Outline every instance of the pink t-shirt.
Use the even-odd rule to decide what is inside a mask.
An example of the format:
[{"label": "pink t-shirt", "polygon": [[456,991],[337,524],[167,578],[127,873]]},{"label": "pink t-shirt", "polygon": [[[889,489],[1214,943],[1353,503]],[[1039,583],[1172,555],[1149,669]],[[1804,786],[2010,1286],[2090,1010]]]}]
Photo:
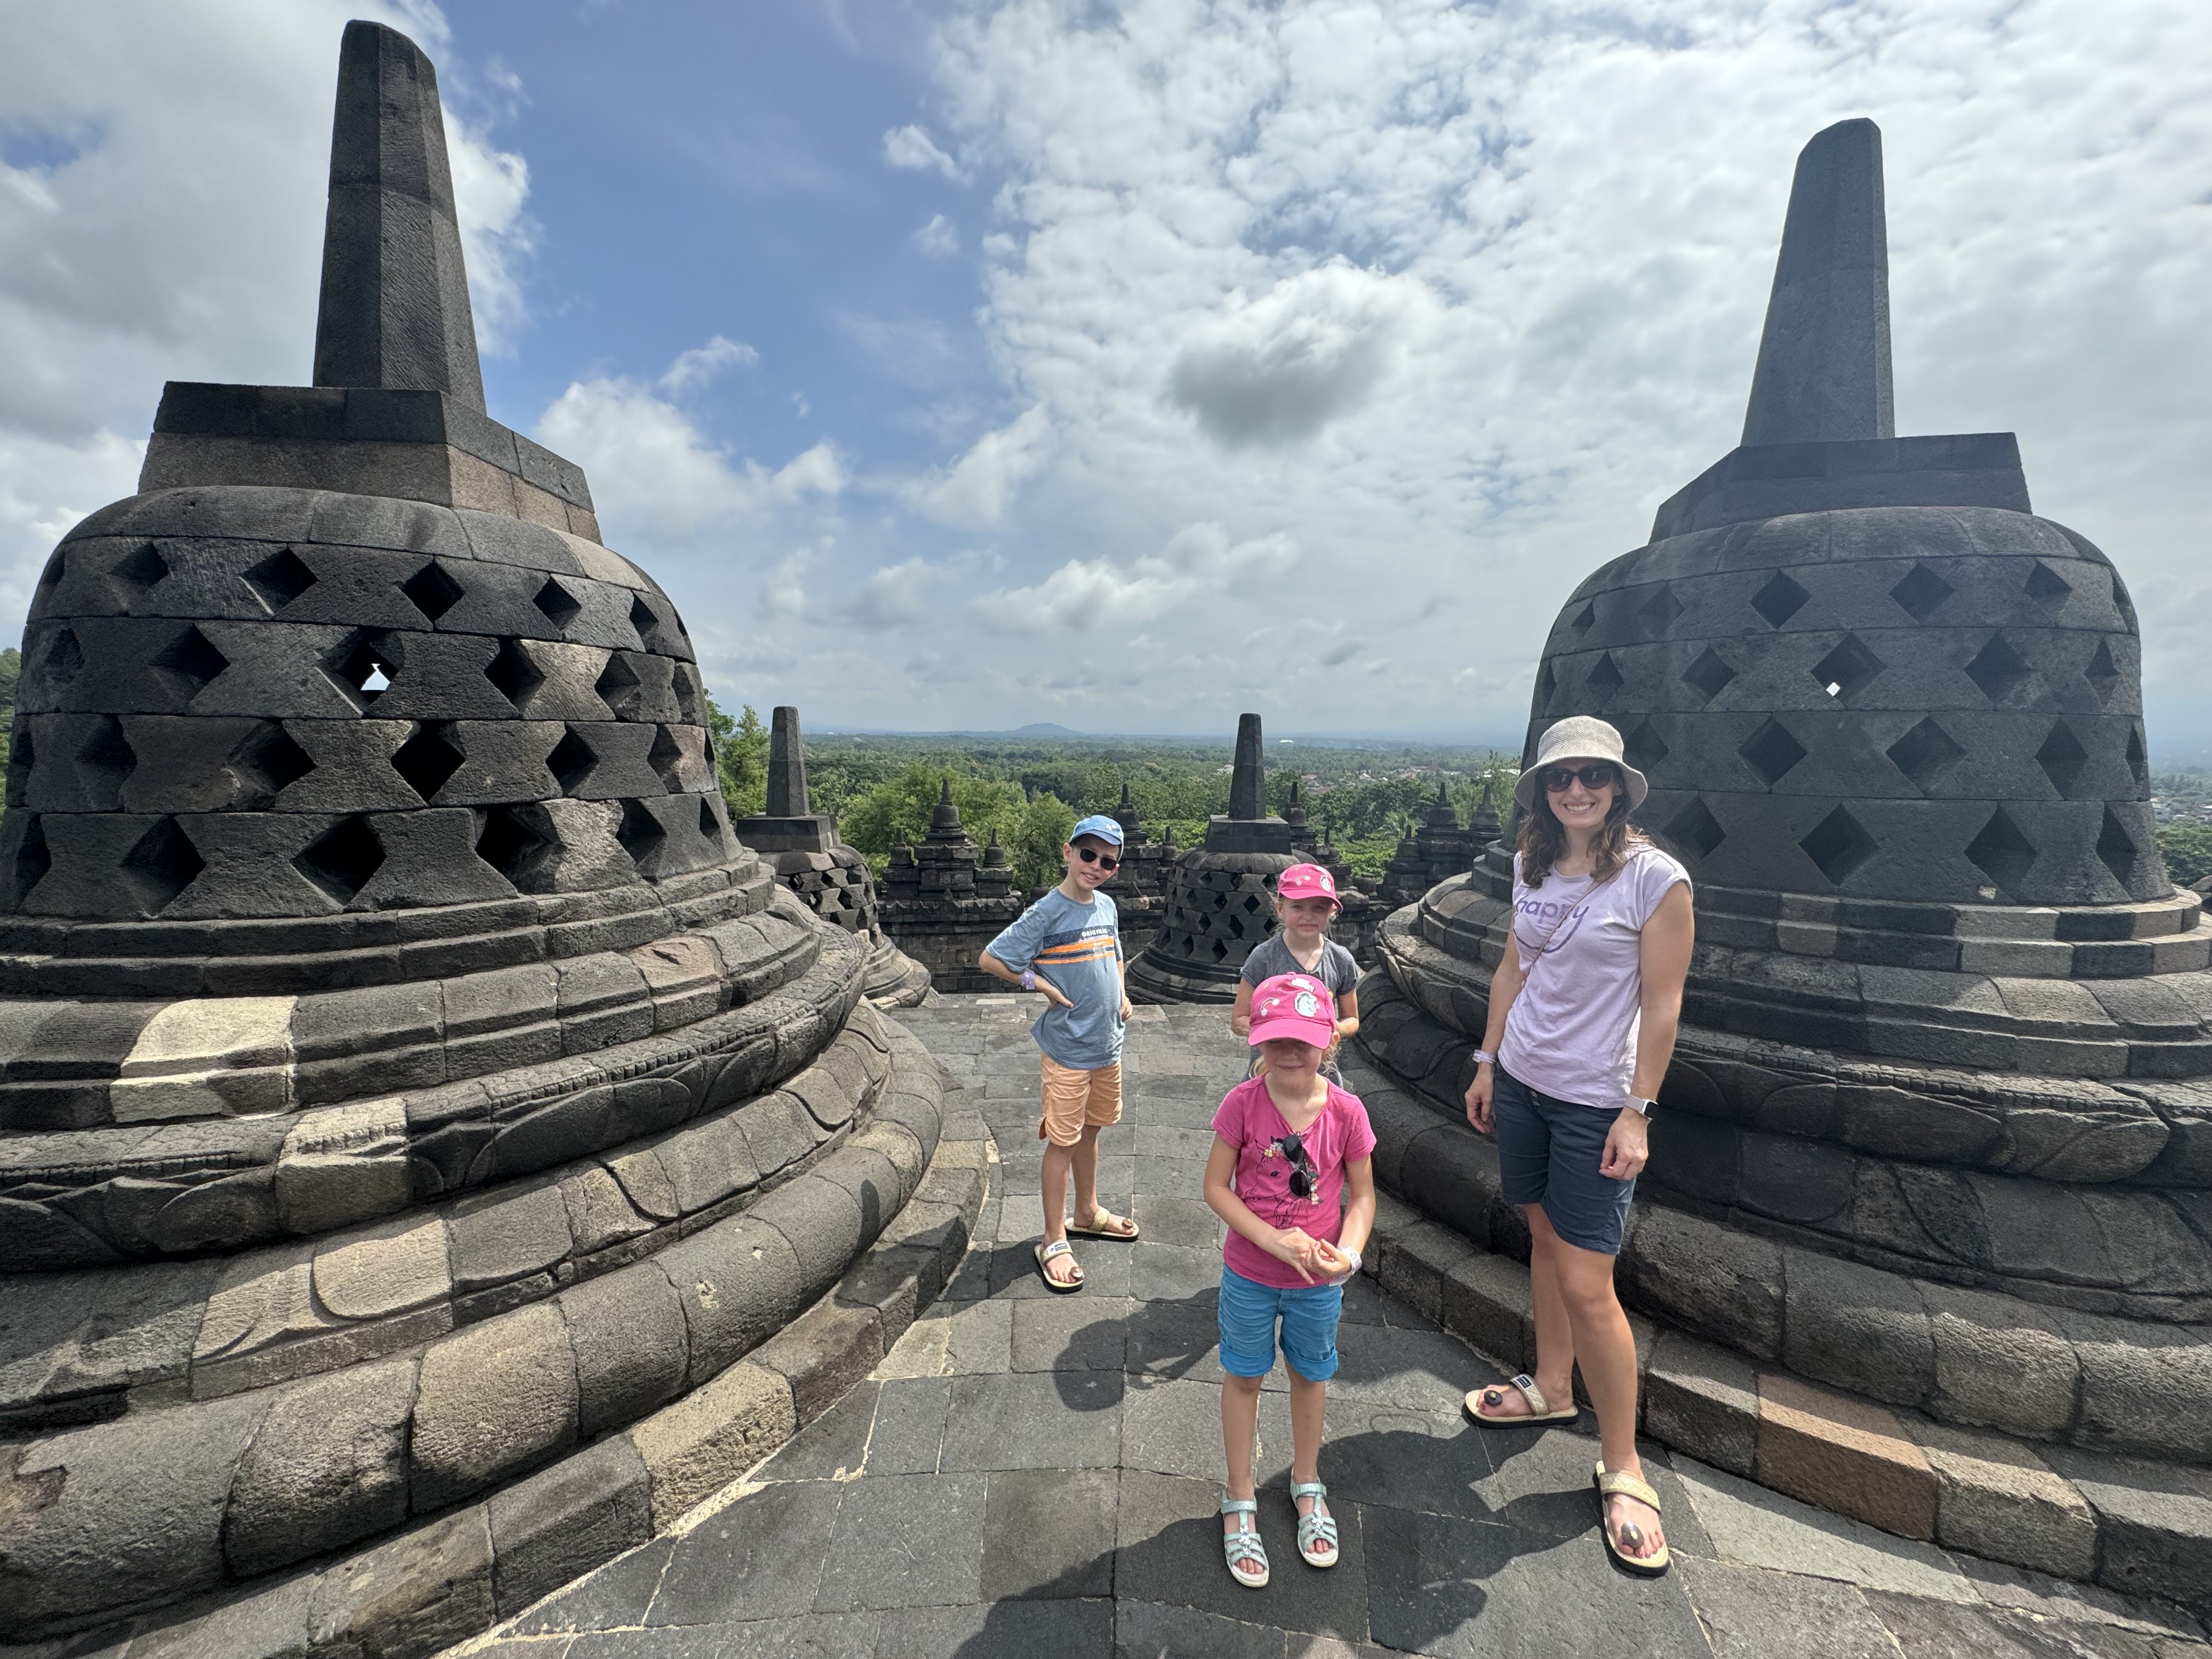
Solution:
[{"label": "pink t-shirt", "polygon": [[1533,890],[1522,883],[1519,854],[1514,861],[1514,933],[1525,982],[1510,1006],[1498,1058],[1503,1067],[1524,1085],[1557,1099],[1615,1112],[1629,1102],[1641,1012],[1640,932],[1671,887],[1690,880],[1681,864],[1649,844],[1633,850],[1617,875],[1593,892],[1594,878],[1552,875]]},{"label": "pink t-shirt", "polygon": [[[1234,1188],[1256,1217],[1276,1229],[1297,1226],[1313,1237],[1336,1244],[1342,1231],[1342,1190],[1346,1164],[1370,1157],[1377,1143],[1359,1097],[1331,1083],[1324,1108],[1301,1136],[1305,1157],[1316,1173],[1313,1199],[1297,1198],[1290,1190],[1291,1160],[1276,1144],[1291,1130],[1268,1093],[1264,1076],[1247,1080],[1228,1091],[1212,1123],[1218,1136],[1239,1149]],[[1224,1264],[1244,1279],[1274,1288],[1301,1289],[1311,1287],[1295,1267],[1267,1253],[1232,1230],[1224,1245]]]}]

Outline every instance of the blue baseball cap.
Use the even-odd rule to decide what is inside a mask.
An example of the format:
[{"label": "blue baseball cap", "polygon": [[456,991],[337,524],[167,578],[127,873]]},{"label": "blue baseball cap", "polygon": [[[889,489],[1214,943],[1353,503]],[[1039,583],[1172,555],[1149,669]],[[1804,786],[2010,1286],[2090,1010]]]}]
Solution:
[{"label": "blue baseball cap", "polygon": [[1115,817],[1103,814],[1094,814],[1079,820],[1069,833],[1069,842],[1081,836],[1091,836],[1117,848],[1123,843],[1123,829]]}]

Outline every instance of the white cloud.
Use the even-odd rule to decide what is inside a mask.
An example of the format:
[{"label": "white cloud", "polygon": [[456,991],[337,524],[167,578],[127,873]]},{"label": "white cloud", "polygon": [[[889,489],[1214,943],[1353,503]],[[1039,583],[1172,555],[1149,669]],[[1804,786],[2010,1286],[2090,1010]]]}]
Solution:
[{"label": "white cloud", "polygon": [[914,171],[933,171],[955,182],[964,182],[966,175],[957,161],[937,145],[927,131],[919,125],[909,125],[885,131],[882,139],[884,161],[894,168]]},{"label": "white cloud", "polygon": [[957,228],[944,214],[936,214],[914,234],[913,241],[916,250],[927,258],[945,258],[957,253],[962,244]]},{"label": "white cloud", "polygon": [[911,504],[930,517],[947,525],[988,527],[1004,520],[1021,485],[1046,465],[1051,438],[1050,424],[1042,406],[1032,406],[1006,427],[984,434],[962,457],[939,476],[908,485],[905,494]]},{"label": "white cloud", "polygon": [[1045,629],[1082,631],[1099,627],[1146,623],[1200,599],[1230,600],[1239,585],[1251,585],[1255,596],[1291,570],[1299,557],[1294,543],[1280,533],[1232,544],[1220,526],[1204,522],[1176,534],[1159,554],[1119,563],[1103,559],[1067,561],[1036,586],[994,591],[975,599],[974,611],[989,626],[1006,632],[1024,633]]},{"label": "white cloud", "polygon": [[716,334],[702,345],[679,353],[657,382],[662,391],[674,396],[700,387],[729,368],[757,364],[760,355],[751,345]]}]

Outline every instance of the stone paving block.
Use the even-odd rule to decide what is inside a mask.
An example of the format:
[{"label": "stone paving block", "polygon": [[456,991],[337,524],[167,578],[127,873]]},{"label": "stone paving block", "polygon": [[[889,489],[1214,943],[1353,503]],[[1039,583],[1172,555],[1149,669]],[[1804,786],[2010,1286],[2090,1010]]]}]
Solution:
[{"label": "stone paving block", "polygon": [[1648,1431],[1668,1445],[1730,1474],[1750,1478],[1755,1471],[1759,1419],[1758,1378],[1753,1365],[1733,1352],[1673,1331],[1660,1334],[1641,1380],[1644,1418]]},{"label": "stone paving block", "polygon": [[1856,1586],[1821,1579],[1793,1577],[1716,1563],[1686,1561],[1676,1566],[1712,1646],[1714,1659],[1764,1659],[1784,1651],[1808,1659],[1894,1659],[1896,1649],[1887,1632]]},{"label": "stone paving block", "polygon": [[494,1560],[494,1594],[500,1614],[512,1613],[629,1548],[646,1542],[652,1530],[649,1475],[642,1459],[629,1439],[618,1436],[599,1442],[494,1495],[487,1506]]},{"label": "stone paving block", "polygon": [[[841,1504],[815,1606],[817,1611],[969,1604],[979,1600],[988,1480],[981,1473],[872,1478],[860,1483],[862,1501]],[[927,1552],[904,1548],[902,1541],[925,1534],[933,1542]]]},{"label": "stone paving block", "polygon": [[932,1473],[938,1468],[949,1409],[950,1383],[945,1378],[928,1377],[887,1380],[879,1397],[867,1449],[866,1468],[871,1475]]},{"label": "stone paving block", "polygon": [[408,1513],[406,1440],[419,1360],[404,1358],[352,1367],[276,1393],[233,1477],[223,1531],[226,1561],[234,1574],[247,1577],[346,1546],[403,1522]]},{"label": "stone paving block", "polygon": [[683,1302],[658,1261],[647,1261],[619,1272],[574,1284],[560,1294],[559,1304],[575,1364],[579,1404],[579,1436],[584,1439],[629,1424],[672,1399],[682,1390],[687,1371],[688,1340]]},{"label": "stone paving block", "polygon": [[392,1656],[434,1652],[487,1627],[495,1614],[492,1579],[493,1557],[486,1510],[478,1504],[425,1523],[346,1560],[316,1577],[310,1613],[311,1637],[317,1649]]},{"label": "stone paving block", "polygon": [[1534,1360],[1534,1334],[1528,1267],[1505,1257],[1486,1254],[1473,1254],[1454,1264],[1440,1286],[1438,1319],[1446,1327],[1514,1372],[1524,1370]]},{"label": "stone paving block", "polygon": [[2063,1577],[2087,1580],[2094,1575],[2097,1555],[2097,1524],[2092,1510],[2077,1492],[2021,1442],[1922,1421],[1910,1427],[1939,1480],[1936,1542],[1981,1556],[2003,1559]]},{"label": "stone paving block", "polygon": [[1914,1285],[1902,1277],[1808,1250],[1784,1251],[1786,1306],[1783,1360],[1792,1370],[1897,1406],[1917,1407],[1934,1394],[1936,1377],[1935,1348],[1925,1309]]},{"label": "stone paving block", "polygon": [[752,1361],[784,1376],[789,1385],[797,1420],[802,1426],[811,1421],[879,1362],[884,1355],[881,1323],[875,1309],[825,1301],[814,1306],[753,1352]]},{"label": "stone paving block", "polygon": [[[312,1578],[301,1577],[281,1582],[253,1594],[219,1600],[210,1607],[191,1603],[142,1621],[126,1650],[159,1659],[307,1659],[309,1650],[309,1611],[313,1586]],[[118,1659],[125,1648],[98,1649],[86,1659]],[[76,1644],[56,1643],[55,1654],[76,1653]]]},{"label": "stone paving block", "polygon": [[1117,1601],[1115,1659],[1282,1659],[1287,1638],[1282,1630],[1263,1622],[1245,1622],[1185,1607],[1132,1598]]},{"label": "stone paving block", "polygon": [[875,1659],[1027,1659],[1032,1655],[1052,1654],[1058,1659],[1119,1659],[1113,1640],[1114,1603],[1103,1600],[1021,1601],[985,1605],[921,1607],[878,1615],[883,1628]]},{"label": "stone paving block", "polygon": [[1836,1578],[1900,1593],[1965,1601],[1978,1600],[1977,1589],[1950,1557],[1930,1544],[1903,1539],[1679,1456],[1673,1459],[1674,1473],[1720,1560],[1782,1572]]},{"label": "stone paving block", "polygon": [[2197,1469],[2099,1456],[2067,1448],[2051,1447],[2045,1455],[2055,1472],[2068,1480],[2096,1513],[2101,1547],[2097,1583],[2125,1593],[2173,1599],[2203,1612],[2212,1601],[2212,1480]]},{"label": "stone paving block", "polygon": [[1060,1598],[1109,1595],[1113,1591],[1115,1522],[1120,1474],[1114,1468],[1004,1471],[988,1476],[982,1539],[981,1595],[988,1601],[1036,1597]]},{"label": "stone paving block", "polygon": [[739,1363],[628,1431],[651,1475],[653,1527],[659,1532],[791,1438],[797,1428],[788,1384],[781,1375],[750,1364]]},{"label": "stone paving block", "polygon": [[1118,1462],[1124,1378],[1118,1373],[1088,1371],[1059,1376],[1016,1373],[958,1376],[952,1380],[951,1413],[939,1465],[945,1471],[1061,1468],[1108,1468]]},{"label": "stone paving block", "polygon": [[562,1319],[556,1308],[540,1304],[462,1329],[428,1349],[422,1361],[410,1446],[411,1504],[419,1511],[442,1507],[509,1477],[575,1442],[579,1410],[576,1370]]},{"label": "stone paving block", "polygon": [[1013,1304],[1012,1367],[1016,1371],[1043,1372],[1082,1370],[1121,1370],[1124,1363],[1127,1323],[1139,1304],[1135,1299],[1098,1297],[1088,1293],[1048,1300],[1025,1300]]},{"label": "stone paving block", "polygon": [[1909,1538],[1934,1538],[1939,1488],[1925,1455],[1906,1437],[1894,1416],[1879,1406],[1816,1389],[1784,1373],[1762,1372],[1759,1379],[1761,1407],[1757,1442],[1757,1478],[1765,1485]]},{"label": "stone paving block", "polygon": [[1129,1470],[1122,1477],[1114,1580],[1122,1592],[1240,1621],[1261,1618],[1281,1629],[1364,1638],[1369,1634],[1370,1558],[1361,1505],[1336,1505],[1341,1558],[1337,1566],[1322,1572],[1307,1569],[1296,1559],[1295,1511],[1285,1493],[1262,1492],[1256,1519],[1273,1566],[1269,1588],[1259,1595],[1231,1582],[1222,1562],[1218,1478],[1189,1480]]}]

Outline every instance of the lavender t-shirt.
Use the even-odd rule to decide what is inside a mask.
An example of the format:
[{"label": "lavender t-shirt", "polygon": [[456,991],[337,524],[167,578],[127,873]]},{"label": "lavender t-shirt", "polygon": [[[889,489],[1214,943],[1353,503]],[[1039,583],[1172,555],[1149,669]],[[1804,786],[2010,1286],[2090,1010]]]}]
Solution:
[{"label": "lavender t-shirt", "polygon": [[1518,854],[1514,865],[1514,932],[1525,981],[1509,1012],[1499,1057],[1502,1066],[1527,1086],[1554,1098],[1614,1111],[1629,1103],[1640,1017],[1640,933],[1671,887],[1690,880],[1681,864],[1649,844],[1632,851],[1625,867],[1594,893],[1594,877],[1564,878],[1555,871],[1533,890],[1523,884]]}]

